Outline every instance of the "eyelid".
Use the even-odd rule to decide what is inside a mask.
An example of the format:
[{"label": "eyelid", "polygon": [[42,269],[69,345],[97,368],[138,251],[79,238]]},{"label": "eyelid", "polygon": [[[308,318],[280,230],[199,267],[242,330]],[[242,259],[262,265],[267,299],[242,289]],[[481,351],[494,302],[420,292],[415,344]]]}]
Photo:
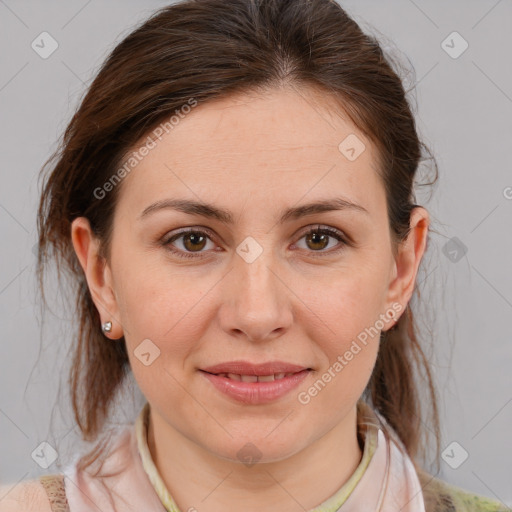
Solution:
[{"label": "eyelid", "polygon": [[204,226],[198,225],[190,226],[176,229],[170,232],[166,232],[166,233],[162,238],[162,243],[167,243],[174,238],[192,232],[200,232],[208,235],[212,239],[217,238],[217,235],[210,229]]},{"label": "eyelid", "polygon": [[305,227],[299,233],[300,237],[301,237],[313,231],[326,231],[343,239],[348,243],[350,239],[343,231],[339,229],[329,225],[316,223]]}]

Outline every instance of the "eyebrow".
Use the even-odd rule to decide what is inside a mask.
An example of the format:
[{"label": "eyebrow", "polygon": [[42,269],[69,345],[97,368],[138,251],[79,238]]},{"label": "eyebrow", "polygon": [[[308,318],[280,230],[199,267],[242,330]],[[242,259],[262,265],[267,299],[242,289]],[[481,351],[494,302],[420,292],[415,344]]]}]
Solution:
[{"label": "eyebrow", "polygon": [[[164,209],[173,209],[188,214],[201,216],[218,220],[224,224],[234,224],[234,215],[229,211],[204,202],[181,199],[166,199],[153,203],[144,209],[138,218],[140,220],[157,211]],[[278,222],[281,224],[290,220],[295,220],[304,216],[331,211],[348,210],[361,212],[369,215],[369,212],[362,206],[343,198],[333,198],[290,208],[282,212]]]}]

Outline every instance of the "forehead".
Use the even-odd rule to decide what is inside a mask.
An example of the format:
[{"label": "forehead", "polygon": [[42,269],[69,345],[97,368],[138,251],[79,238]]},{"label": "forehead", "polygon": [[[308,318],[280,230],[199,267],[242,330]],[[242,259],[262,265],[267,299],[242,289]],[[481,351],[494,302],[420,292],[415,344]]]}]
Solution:
[{"label": "forehead", "polygon": [[[383,188],[376,173],[377,153],[369,139],[362,134],[330,97],[312,89],[294,87],[274,90],[263,93],[244,93],[210,101],[192,108],[157,139],[153,132],[147,134],[155,140],[155,145],[133,168],[123,180],[120,202],[129,202],[134,209],[141,210],[151,201],[173,197],[217,198],[222,202],[243,198],[245,203],[252,201],[258,202],[260,207],[268,202],[270,192],[274,197],[277,191],[281,201],[296,203],[306,194],[310,200],[332,194],[333,190],[371,209],[371,203],[382,200]],[[136,144],[127,156],[142,146]],[[140,143],[147,141],[147,135]]]}]

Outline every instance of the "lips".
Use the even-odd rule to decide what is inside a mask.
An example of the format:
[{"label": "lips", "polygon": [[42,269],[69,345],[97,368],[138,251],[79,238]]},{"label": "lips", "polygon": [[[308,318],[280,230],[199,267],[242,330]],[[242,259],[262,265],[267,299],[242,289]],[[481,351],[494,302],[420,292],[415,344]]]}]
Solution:
[{"label": "lips", "polygon": [[[307,368],[283,377],[277,380],[265,381],[267,377],[263,376],[250,376],[242,377],[238,381],[235,377],[239,374],[230,374],[222,373],[216,374],[201,370],[200,373],[206,380],[211,385],[225,396],[240,403],[247,405],[259,405],[268,404],[283,398],[303,382],[309,375],[312,372]],[[255,368],[253,364],[251,369],[244,368],[243,371],[258,371],[269,372],[267,368]],[[270,374],[274,377],[280,374]],[[225,369],[225,364],[221,366]]]},{"label": "lips", "polygon": [[261,376],[251,375],[247,375],[228,373],[222,373],[216,374],[217,376],[224,377],[234,380],[245,382],[271,382],[275,380],[280,380],[286,377],[293,376],[296,372],[291,372],[287,373],[281,372],[280,373],[272,374]]},{"label": "lips", "polygon": [[[210,374],[226,376],[235,380],[242,380],[248,382],[254,382],[259,381],[259,377],[268,377],[268,381],[272,375],[276,381],[282,378],[302,371],[312,369],[308,367],[281,361],[273,361],[264,363],[256,364],[243,361],[231,361],[203,368],[201,370]],[[252,380],[244,380],[245,377]],[[265,379],[260,380],[265,382]]]}]

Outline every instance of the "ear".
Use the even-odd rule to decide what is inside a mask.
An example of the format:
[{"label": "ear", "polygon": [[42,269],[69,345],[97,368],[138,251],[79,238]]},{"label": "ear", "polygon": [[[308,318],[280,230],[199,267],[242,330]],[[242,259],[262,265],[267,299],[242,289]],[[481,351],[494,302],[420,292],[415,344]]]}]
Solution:
[{"label": "ear", "polygon": [[112,339],[118,339],[123,336],[123,332],[119,317],[118,305],[114,291],[112,275],[109,265],[104,258],[99,255],[99,241],[96,237],[91,228],[88,219],[84,217],[80,217],[73,220],[71,227],[71,237],[75,252],[83,269],[93,301],[99,313],[102,324],[108,321],[112,322],[112,330],[109,332],[104,332],[104,335]]},{"label": "ear", "polygon": [[[418,269],[427,246],[428,230],[430,222],[430,218],[427,210],[422,207],[416,207],[411,211],[410,227],[410,231],[406,240],[399,244],[393,266],[392,279],[389,284],[387,297],[388,307],[397,302],[402,306],[402,313],[406,308],[408,303],[414,291]],[[394,324],[390,324],[387,328],[391,328]]]}]

